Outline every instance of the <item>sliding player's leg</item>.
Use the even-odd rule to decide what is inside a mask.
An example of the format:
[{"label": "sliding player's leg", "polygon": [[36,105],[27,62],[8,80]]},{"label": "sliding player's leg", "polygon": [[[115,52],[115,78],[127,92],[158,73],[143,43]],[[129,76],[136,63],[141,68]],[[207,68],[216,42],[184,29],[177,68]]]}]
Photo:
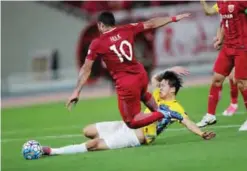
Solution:
[{"label": "sliding player's leg", "polygon": [[85,153],[89,151],[104,150],[105,150],[109,149],[104,140],[100,138],[97,138],[89,140],[87,142],[79,144],[70,145],[62,147],[57,148],[45,147],[47,146],[42,147],[43,153],[43,155],[50,155],[48,156],[57,155],[73,154],[80,153]]},{"label": "sliding player's leg", "polygon": [[96,124],[89,124],[91,125],[87,125],[87,126],[83,128],[82,132],[84,136],[91,139],[98,138],[99,137],[98,132],[96,126]]},{"label": "sliding player's leg", "polygon": [[223,47],[220,52],[215,62],[214,67],[214,73],[208,99],[208,109],[207,113],[199,123],[197,123],[197,126],[200,127],[204,127],[208,125],[211,125],[216,123],[216,115],[215,117],[217,105],[221,95],[222,85],[225,79],[225,77],[229,75],[233,67],[234,62],[232,57],[227,55],[227,49],[224,47]]},{"label": "sliding player's leg", "polygon": [[115,130],[123,123],[120,121],[110,121],[108,122],[100,122],[93,124],[91,124],[83,128],[83,135],[88,138],[95,139],[93,138],[103,137],[107,136],[115,132]]},{"label": "sliding player's leg", "polygon": [[[135,130],[128,128],[126,124],[122,121],[115,121],[111,122],[106,122],[98,123],[98,126],[96,126],[98,130],[98,135],[103,137],[101,137],[92,139],[87,141],[87,142],[80,144],[70,145],[58,148],[42,147],[44,155],[57,155],[70,154],[81,153],[85,153],[89,151],[94,151],[105,150],[123,148],[140,146],[144,141],[144,135],[142,131],[140,130]],[[106,132],[106,130],[109,130],[109,133]],[[107,129],[105,126],[107,123]]]},{"label": "sliding player's leg", "polygon": [[229,78],[230,91],[231,101],[230,105],[228,107],[223,113],[224,116],[231,116],[237,111],[238,107],[238,89],[237,84],[235,78],[235,67],[231,72],[228,78]]}]

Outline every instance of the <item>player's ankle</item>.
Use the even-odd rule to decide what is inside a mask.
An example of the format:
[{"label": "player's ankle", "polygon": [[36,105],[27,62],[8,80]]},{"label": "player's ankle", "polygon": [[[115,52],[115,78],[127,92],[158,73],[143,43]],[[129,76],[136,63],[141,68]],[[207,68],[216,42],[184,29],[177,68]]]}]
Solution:
[{"label": "player's ankle", "polygon": [[238,104],[236,103],[231,103],[230,105],[234,108],[236,108],[234,109],[238,108]]},{"label": "player's ankle", "polygon": [[206,116],[211,117],[216,117],[215,114],[209,113],[207,113]]}]

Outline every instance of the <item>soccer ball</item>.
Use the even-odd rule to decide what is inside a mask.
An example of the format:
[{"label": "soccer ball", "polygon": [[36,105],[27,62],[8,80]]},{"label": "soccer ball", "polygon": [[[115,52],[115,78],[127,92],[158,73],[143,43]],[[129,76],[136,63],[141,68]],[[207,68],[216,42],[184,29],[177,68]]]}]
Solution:
[{"label": "soccer ball", "polygon": [[35,140],[29,140],[28,142],[24,143],[23,147],[22,148],[22,153],[24,158],[28,160],[31,160],[40,158],[42,154],[42,148],[40,144],[40,143]]}]

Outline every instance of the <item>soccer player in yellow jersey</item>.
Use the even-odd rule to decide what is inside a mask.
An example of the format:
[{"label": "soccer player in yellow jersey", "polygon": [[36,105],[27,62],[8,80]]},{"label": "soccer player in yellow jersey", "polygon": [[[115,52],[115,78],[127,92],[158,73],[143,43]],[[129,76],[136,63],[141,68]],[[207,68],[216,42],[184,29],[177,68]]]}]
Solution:
[{"label": "soccer player in yellow jersey", "polygon": [[[94,124],[86,126],[83,130],[83,135],[91,139],[91,140],[81,144],[73,145],[57,148],[43,147],[43,155],[57,155],[66,154],[81,153],[89,151],[104,150],[123,148],[134,147],[146,144],[149,144],[154,141],[159,134],[171,124],[175,122],[179,122],[183,125],[189,130],[206,140],[211,139],[215,137],[215,132],[203,132],[197,127],[195,123],[190,120],[183,108],[176,100],[176,95],[181,87],[182,85],[182,80],[179,75],[187,74],[187,70],[181,67],[174,67],[169,70],[162,72],[153,76],[152,81],[156,87],[153,92],[153,95],[157,104],[159,105],[159,108],[168,108],[173,111],[179,113],[178,120],[164,119],[139,129],[131,129],[122,121],[117,121],[101,122]],[[149,109],[145,109],[145,113],[149,113]]]}]

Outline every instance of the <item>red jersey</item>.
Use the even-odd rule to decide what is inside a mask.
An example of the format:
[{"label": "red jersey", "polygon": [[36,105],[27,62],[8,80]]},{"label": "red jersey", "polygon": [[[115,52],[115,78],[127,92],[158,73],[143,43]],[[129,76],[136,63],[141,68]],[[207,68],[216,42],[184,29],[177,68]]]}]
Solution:
[{"label": "red jersey", "polygon": [[247,7],[247,1],[225,1],[219,0],[221,1],[217,1],[217,6],[218,4],[219,11],[221,18],[221,24],[223,25],[224,29],[224,43],[227,47],[238,48],[246,48],[247,50],[247,17],[244,11]]},{"label": "red jersey", "polygon": [[93,40],[89,48],[88,52],[87,59],[94,60],[99,57],[101,57],[105,63],[110,74],[116,79],[123,75],[127,73],[131,74],[136,73],[140,73],[144,71],[144,67],[135,59],[134,52],[134,36],[140,32],[144,31],[144,27],[143,23],[137,23],[135,24],[131,24],[115,27],[107,32],[103,33],[100,37]]}]

